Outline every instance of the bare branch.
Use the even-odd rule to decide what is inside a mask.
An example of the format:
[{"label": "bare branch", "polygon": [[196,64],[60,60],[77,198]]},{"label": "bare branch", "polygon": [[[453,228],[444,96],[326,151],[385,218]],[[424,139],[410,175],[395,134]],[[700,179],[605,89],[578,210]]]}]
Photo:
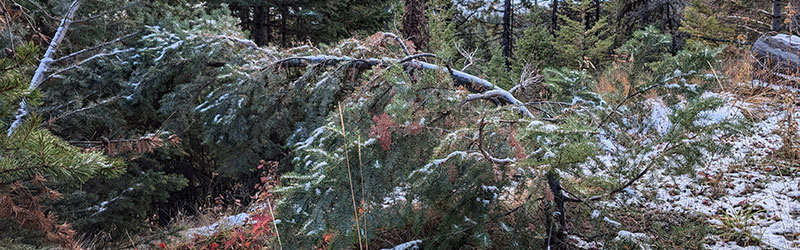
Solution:
[{"label": "bare branch", "polygon": [[[53,60],[53,58],[66,34],[67,31],[73,19],[76,12],[81,4],[82,0],[74,0],[67,12],[46,51],[31,81],[27,91],[30,92],[36,89],[45,79],[45,73],[49,70]],[[28,112],[24,98],[20,103],[20,107],[15,117],[15,121],[9,127],[7,135],[11,136]]]},{"label": "bare branch", "polygon": [[[465,86],[471,91],[475,93],[482,93],[488,91],[495,91],[499,96],[498,100],[502,103],[515,105],[522,113],[530,118],[535,118],[522,102],[517,99],[510,93],[486,80],[467,73],[438,65],[414,60],[403,63],[404,66],[429,70],[434,71],[444,71],[450,74],[456,85]],[[327,55],[318,55],[316,56],[293,57],[280,60],[270,65],[277,65],[283,67],[306,67],[313,64],[332,65],[336,65],[340,63],[348,62],[350,68],[366,69],[389,62],[390,63],[399,63],[400,60],[393,58],[375,59],[377,58],[357,59],[349,57],[339,57]]]},{"label": "bare branch", "polygon": [[114,101],[120,97],[119,95],[99,101],[88,106],[84,107],[74,110],[66,112],[63,113],[55,117],[48,120],[47,123],[52,123],[58,120],[71,115],[95,108],[99,106],[104,105],[113,101]]},{"label": "bare branch", "polygon": [[403,40],[393,33],[383,33],[384,37],[388,37],[392,38],[400,45],[404,52],[406,56],[410,56],[411,54],[407,46],[406,45]]},{"label": "bare branch", "polygon": [[497,102],[497,98],[502,98],[503,94],[503,93],[497,90],[492,90],[481,93],[471,94],[470,94],[462,101],[462,105],[467,103],[468,102],[482,99],[489,100]]},{"label": "bare branch", "polygon": [[400,60],[399,63],[403,63],[420,58],[425,57],[436,57],[436,55],[431,53],[420,53],[422,54],[417,54],[409,56],[406,57]]},{"label": "bare branch", "polygon": [[43,81],[43,82],[60,75],[65,72],[78,68],[87,63],[96,59],[103,57],[135,51],[135,47],[123,50],[118,50],[116,49],[108,53],[99,53],[85,59],[75,64],[65,68],[59,70],[47,76]]},{"label": "bare branch", "polygon": [[465,70],[474,63],[474,57],[477,51],[477,48],[472,52],[469,53],[465,50],[461,48],[460,47],[457,43],[455,46],[458,52],[466,59],[467,63],[462,67],[461,71],[463,71]]},{"label": "bare branch", "polygon": [[142,33],[141,31],[133,33],[132,33],[125,36],[114,39],[114,40],[99,44],[90,48],[83,49],[81,50],[59,58],[54,60],[53,63],[57,63],[72,59],[73,58],[77,57],[84,53],[110,45],[121,41],[126,40],[134,36],[138,35]]}]

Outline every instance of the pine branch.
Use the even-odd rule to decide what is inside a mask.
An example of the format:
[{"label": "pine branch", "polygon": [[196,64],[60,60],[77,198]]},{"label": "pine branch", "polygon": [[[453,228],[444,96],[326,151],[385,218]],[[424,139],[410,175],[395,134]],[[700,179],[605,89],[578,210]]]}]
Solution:
[{"label": "pine branch", "polygon": [[142,33],[143,32],[139,31],[115,39],[111,41],[96,45],[92,47],[84,49],[81,50],[59,58],[54,60],[53,61],[54,64],[57,63],[75,58],[86,52],[101,48],[121,41],[126,40],[134,36],[138,35]]},{"label": "pine branch", "polygon": [[136,5],[142,4],[142,2],[133,2],[126,5],[111,10],[105,11],[99,14],[82,19],[73,21],[73,23],[77,24],[94,20],[112,13],[127,9]]}]

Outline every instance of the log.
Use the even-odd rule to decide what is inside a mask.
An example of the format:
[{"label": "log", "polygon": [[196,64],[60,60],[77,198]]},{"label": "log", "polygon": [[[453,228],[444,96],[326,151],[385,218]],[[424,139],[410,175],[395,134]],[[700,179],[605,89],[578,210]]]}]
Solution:
[{"label": "log", "polygon": [[350,57],[342,57],[327,55],[306,56],[285,58],[272,64],[281,67],[291,68],[296,67],[307,67],[314,64],[329,66],[345,63],[347,68],[356,68],[362,70],[366,70],[379,65],[387,63],[400,63],[407,68],[422,69],[434,71],[443,71],[450,74],[457,86],[464,86],[470,91],[474,93],[483,93],[487,91],[492,91],[493,96],[498,98],[501,104],[510,104],[516,106],[522,114],[532,119],[536,119],[533,115],[526,107],[524,103],[520,101],[507,91],[499,87],[484,79],[458,70],[454,70],[449,67],[443,67],[438,65],[410,59],[419,56],[431,56],[434,54],[424,53],[422,54],[408,56],[407,59],[384,58],[380,59],[375,58],[357,59]]},{"label": "log", "polygon": [[792,35],[782,34],[773,35],[765,34],[758,39],[753,45],[752,52],[761,63],[765,67],[779,71],[782,73],[790,74],[800,73],[800,37]]}]

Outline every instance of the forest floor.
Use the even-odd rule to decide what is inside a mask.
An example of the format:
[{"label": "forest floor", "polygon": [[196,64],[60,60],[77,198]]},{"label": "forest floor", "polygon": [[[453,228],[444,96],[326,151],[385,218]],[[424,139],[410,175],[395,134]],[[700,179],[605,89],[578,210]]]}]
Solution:
[{"label": "forest floor", "polygon": [[[798,102],[800,92],[793,88],[784,86],[765,86],[757,81],[734,92],[706,93],[727,99],[726,104],[714,111],[713,117],[740,116],[749,122],[741,133],[714,138],[718,143],[731,146],[731,152],[724,155],[704,154],[704,164],[684,173],[676,173],[656,168],[611,201],[600,202],[606,208],[592,211],[591,217],[596,220],[603,220],[608,224],[619,229],[615,238],[638,242],[641,249],[649,249],[649,243],[656,242],[671,248],[684,248],[686,241],[701,242],[705,249],[800,249],[800,173],[798,169],[800,153],[796,144],[800,142]],[[574,245],[588,249],[603,248],[603,243],[587,241],[577,236],[571,236]],[[682,230],[704,231],[695,238],[676,238],[670,235],[676,233],[686,235]],[[592,175],[606,175],[601,168],[584,169]],[[608,217],[600,215],[600,210],[613,210]],[[656,108],[652,117],[657,117]],[[649,223],[641,221],[656,220]]]}]

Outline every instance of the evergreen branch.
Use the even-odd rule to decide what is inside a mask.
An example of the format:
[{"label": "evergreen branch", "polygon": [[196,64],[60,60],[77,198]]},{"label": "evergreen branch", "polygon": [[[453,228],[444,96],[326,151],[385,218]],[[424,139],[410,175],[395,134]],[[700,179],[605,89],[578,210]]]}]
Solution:
[{"label": "evergreen branch", "polygon": [[44,79],[43,82],[58,76],[63,73],[80,67],[87,63],[99,58],[109,56],[135,51],[135,48],[128,48],[130,49],[119,50],[115,49],[114,51],[107,53],[99,53],[85,59],[75,64],[65,68],[59,70],[51,74]]},{"label": "evergreen branch", "polygon": [[105,11],[99,14],[82,19],[73,21],[73,23],[77,24],[94,20],[112,13],[127,9],[134,6],[143,3],[138,1],[136,2],[132,2],[124,6],[119,7],[111,10]]},{"label": "evergreen branch", "polygon": [[81,50],[59,58],[54,60],[53,61],[54,64],[74,58],[86,52],[90,51],[110,45],[121,41],[126,40],[134,36],[138,35],[142,33],[142,31],[138,31],[115,39],[114,40],[99,44],[92,47],[83,49]]},{"label": "evergreen branch", "polygon": [[616,114],[619,108],[626,103],[631,99],[652,89],[659,86],[663,86],[660,84],[654,84],[652,85],[647,87],[639,90],[631,94],[630,94],[613,108],[612,111],[601,120],[597,127],[602,127],[609,118],[614,114]]}]

